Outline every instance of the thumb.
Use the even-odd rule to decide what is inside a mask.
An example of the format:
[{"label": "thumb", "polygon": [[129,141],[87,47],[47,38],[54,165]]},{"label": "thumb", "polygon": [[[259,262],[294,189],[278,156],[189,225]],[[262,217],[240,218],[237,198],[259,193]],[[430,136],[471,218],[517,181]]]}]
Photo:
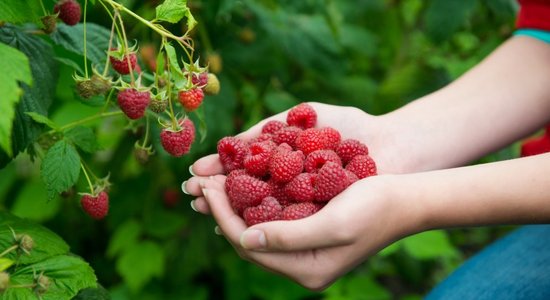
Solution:
[{"label": "thumb", "polygon": [[249,250],[268,251],[285,251],[283,252],[297,251],[345,245],[353,243],[354,237],[350,226],[340,226],[334,222],[332,216],[327,213],[327,210],[321,210],[315,214],[303,219],[288,221],[275,221],[258,224],[248,228],[240,235],[240,243],[242,247]]}]

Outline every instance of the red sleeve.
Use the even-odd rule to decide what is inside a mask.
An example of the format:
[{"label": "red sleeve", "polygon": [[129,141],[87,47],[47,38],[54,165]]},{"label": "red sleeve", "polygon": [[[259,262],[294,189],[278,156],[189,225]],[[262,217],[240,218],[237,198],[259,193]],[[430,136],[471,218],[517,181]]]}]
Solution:
[{"label": "red sleeve", "polygon": [[518,29],[524,28],[545,30],[550,32],[550,0],[519,0],[520,5],[521,5],[516,24]]}]

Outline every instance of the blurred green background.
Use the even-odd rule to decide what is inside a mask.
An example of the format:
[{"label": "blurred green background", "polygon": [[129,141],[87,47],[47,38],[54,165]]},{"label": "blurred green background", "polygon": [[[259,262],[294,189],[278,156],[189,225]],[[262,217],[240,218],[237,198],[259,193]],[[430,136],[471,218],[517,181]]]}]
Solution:
[{"label": "blurred green background", "polygon": [[[83,157],[97,174],[109,174],[113,185],[110,192],[111,206],[109,216],[102,222],[91,221],[80,209],[78,195],[73,191],[49,201],[39,175],[40,163],[31,161],[26,153],[0,170],[0,206],[18,216],[39,222],[58,234],[70,245],[72,252],[84,258],[93,267],[100,283],[117,299],[419,299],[468,257],[507,231],[507,227],[432,231],[410,237],[390,246],[342,278],[324,292],[312,293],[284,278],[270,274],[240,259],[224,239],[214,234],[215,224],[211,218],[193,212],[188,205],[191,198],[180,193],[180,183],[189,178],[188,167],[198,158],[214,152],[216,143],[221,137],[235,134],[266,117],[284,110],[302,101],[314,101],[358,107],[372,114],[382,114],[393,110],[452,81],[486,56],[513,32],[517,4],[512,0],[369,0],[347,1],[326,0],[280,1],[190,0],[189,5],[199,24],[192,34],[201,61],[219,76],[222,86],[220,95],[206,97],[204,104],[208,134],[202,143],[195,143],[190,154],[182,158],[171,158],[161,149],[158,137],[152,141],[157,152],[146,165],[139,164],[132,154],[135,141],[143,135],[143,130],[127,130],[125,118],[111,118],[90,124],[103,150],[93,155],[82,153]],[[57,124],[64,124],[96,113],[100,108],[86,105],[74,98],[72,76],[74,69],[67,64],[60,64],[54,101],[48,114]],[[151,30],[126,17],[129,38],[136,41],[142,52],[140,63],[147,70],[147,52],[161,41]],[[162,1],[118,1],[146,18],[154,18],[154,7]],[[88,21],[110,29],[109,19],[100,5],[89,8]],[[517,147],[512,146],[481,160],[485,162],[517,156]],[[80,61],[80,56],[57,47],[54,55]],[[176,23],[170,30],[179,34],[184,28]],[[86,185],[82,177],[75,191],[83,190]]]}]

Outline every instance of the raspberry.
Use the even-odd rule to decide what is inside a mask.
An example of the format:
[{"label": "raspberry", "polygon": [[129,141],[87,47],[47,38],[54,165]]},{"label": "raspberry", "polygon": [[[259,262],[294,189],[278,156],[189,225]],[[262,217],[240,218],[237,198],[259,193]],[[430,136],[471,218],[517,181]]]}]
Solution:
[{"label": "raspberry", "polygon": [[165,111],[168,105],[168,101],[166,100],[152,100],[150,104],[149,109],[154,112],[159,114]]},{"label": "raspberry", "polygon": [[211,73],[210,72],[207,76],[207,83],[205,87],[202,89],[204,89],[204,93],[208,95],[215,95],[219,94],[220,90],[220,83],[218,78],[215,74]]},{"label": "raspberry", "polygon": [[179,157],[187,153],[188,153],[195,138],[195,127],[193,123],[190,119],[187,118],[179,121],[180,129],[176,131],[174,131],[169,128],[165,128],[161,130],[160,136],[161,144],[167,153],[168,152],[171,156]]},{"label": "raspberry", "polygon": [[90,194],[86,194],[82,195],[81,200],[81,204],[83,209],[88,215],[94,219],[99,220],[104,218],[108,214],[109,206],[109,196],[105,191],[101,191],[96,197]]},{"label": "raspberry", "polygon": [[377,170],[376,165],[374,161],[370,156],[366,155],[357,155],[346,165],[346,170],[353,172],[360,180],[369,176],[377,175]]},{"label": "raspberry", "polygon": [[[114,70],[120,74],[125,75],[129,74],[130,72],[130,67],[131,65],[131,70],[138,70],[136,69],[137,61],[137,57],[135,52],[130,52],[126,54],[120,59],[117,59],[117,58],[111,55],[109,58],[112,66]],[[110,49],[113,51],[118,51],[115,49]],[[130,61],[130,65],[129,67],[128,60]]]},{"label": "raspberry", "polygon": [[310,128],[314,127],[317,121],[317,115],[314,109],[309,104],[305,103],[301,103],[290,110],[287,115],[287,121],[288,125],[298,127],[304,129]]},{"label": "raspberry", "polygon": [[366,145],[357,140],[353,139],[346,139],[339,144],[336,148],[336,152],[342,160],[345,165],[352,160],[356,155],[368,155],[368,149]]},{"label": "raspberry", "polygon": [[176,207],[180,200],[180,194],[177,189],[171,188],[167,188],[163,193],[163,197],[162,197],[164,205],[164,206],[168,208],[172,208]]},{"label": "raspberry", "polygon": [[354,183],[360,179],[355,175],[356,174],[348,170],[344,169],[347,178],[348,184],[349,185],[350,185]]},{"label": "raspberry", "polygon": [[296,149],[300,150],[307,155],[312,152],[316,150],[321,150],[326,148],[327,141],[325,137],[322,133],[320,129],[314,128],[309,128],[299,133],[297,138],[295,142],[296,146]]},{"label": "raspberry", "polygon": [[336,163],[328,162],[319,170],[318,175],[315,181],[315,197],[317,201],[328,201],[341,192],[349,185],[348,178],[344,170],[341,166]]},{"label": "raspberry", "polygon": [[276,182],[283,183],[288,182],[296,176],[301,173],[303,169],[304,157],[303,153],[300,151],[292,151],[282,150],[278,149],[273,155],[270,163],[269,170],[272,177]]},{"label": "raspberry", "polygon": [[73,0],[60,0],[54,7],[54,13],[58,13],[58,17],[66,24],[72,26],[76,25],[80,21],[81,15],[81,6],[77,1]]},{"label": "raspberry", "polygon": [[204,98],[204,93],[202,89],[198,88],[194,88],[187,91],[179,91],[178,95],[179,101],[184,108],[188,111],[191,112],[195,110],[201,105]]},{"label": "raspberry", "polygon": [[325,143],[324,148],[333,150],[337,148],[341,141],[341,136],[339,132],[335,129],[330,127],[324,127],[320,129],[321,134],[325,139]]},{"label": "raspberry", "polygon": [[262,200],[261,204],[255,207],[249,207],[244,210],[243,217],[247,226],[251,226],[260,223],[271,221],[280,220],[282,213],[283,209],[277,200],[273,197],[267,197]]},{"label": "raspberry", "polygon": [[283,128],[276,132],[273,136],[273,140],[276,144],[280,145],[278,144],[286,143],[292,147],[295,148],[296,144],[295,141],[298,136],[303,130],[297,127],[293,126],[289,126],[284,128]]},{"label": "raspberry", "polygon": [[303,203],[298,203],[290,205],[284,208],[281,219],[284,220],[295,220],[304,218],[314,214],[315,213],[320,210],[320,206],[311,202],[305,202]]},{"label": "raspberry", "polygon": [[253,144],[259,142],[269,141],[273,141],[273,135],[271,134],[266,133],[263,133],[258,136],[258,137],[251,139],[253,140],[248,141],[249,144]]},{"label": "raspberry", "polygon": [[550,152],[550,137],[547,135],[544,136],[530,139],[522,143],[521,148],[521,152],[520,152],[522,157],[536,155],[541,154],[546,152]]},{"label": "raspberry", "polygon": [[287,127],[287,124],[283,122],[276,120],[272,120],[263,125],[262,130],[261,132],[264,133],[274,134],[275,133],[281,129]]},{"label": "raspberry", "polygon": [[247,171],[244,169],[239,169],[231,171],[228,175],[227,175],[225,183],[225,189],[228,193],[230,189],[230,188],[233,184],[233,180],[237,177],[241,175],[248,175]]},{"label": "raspberry", "polygon": [[245,156],[243,163],[244,167],[250,175],[252,175],[260,177],[266,175],[269,168],[269,164],[272,156],[272,154],[276,147],[275,143],[271,141],[265,141],[263,142],[258,142],[250,145],[249,150],[249,154]]},{"label": "raspberry", "polygon": [[342,166],[341,160],[337,154],[331,150],[316,150],[307,155],[306,159],[304,163],[304,167],[305,171],[311,173],[315,173],[327,162],[333,162],[338,164]]},{"label": "raspberry", "polygon": [[243,211],[247,208],[259,205],[263,199],[271,195],[272,192],[271,187],[268,183],[254,177],[247,175],[240,175],[233,179],[230,186],[228,186],[228,192],[230,203],[237,213],[242,216]]},{"label": "raspberry", "polygon": [[203,72],[201,73],[193,73],[191,78],[193,85],[197,86],[198,88],[202,88],[206,86],[208,83],[208,74],[207,72]]},{"label": "raspberry", "polygon": [[272,192],[272,196],[277,199],[281,206],[285,207],[289,205],[294,203],[293,199],[287,194],[285,189],[286,185],[286,184],[277,182],[272,179],[270,179],[266,182],[270,185]]},{"label": "raspberry", "polygon": [[244,159],[248,153],[248,148],[245,142],[235,137],[225,137],[220,140],[217,145],[217,151],[219,155],[220,160],[226,172],[230,172],[234,170],[243,168],[243,163]]},{"label": "raspberry", "polygon": [[315,194],[314,183],[317,175],[308,173],[301,173],[289,182],[285,187],[285,193],[294,200],[298,202],[310,202],[314,200]]},{"label": "raspberry", "polygon": [[117,96],[119,106],[124,113],[131,119],[138,119],[143,117],[144,113],[150,102],[150,92],[148,91],[141,92],[133,88],[129,88],[119,92],[118,97]]}]

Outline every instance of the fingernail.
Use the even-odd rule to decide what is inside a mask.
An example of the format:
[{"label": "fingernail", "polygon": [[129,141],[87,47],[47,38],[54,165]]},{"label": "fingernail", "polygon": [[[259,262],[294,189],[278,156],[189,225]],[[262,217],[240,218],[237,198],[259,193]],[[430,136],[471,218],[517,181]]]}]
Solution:
[{"label": "fingernail", "polygon": [[240,239],[240,243],[243,248],[251,250],[261,249],[266,247],[266,239],[265,235],[263,231],[254,229],[249,229],[251,230],[247,230],[241,235]]},{"label": "fingernail", "polygon": [[192,209],[196,212],[198,212],[198,211],[195,207],[195,200],[194,200],[190,202],[190,205]]},{"label": "fingernail", "polygon": [[186,186],[187,181],[185,181],[181,184],[181,188],[183,192],[184,193],[188,195],[190,195],[190,194],[188,191],[187,193]]},{"label": "fingernail", "polygon": [[201,189],[204,189],[205,187],[205,183],[206,183],[205,179],[202,179],[202,177],[199,181],[199,187],[200,185]]},{"label": "fingernail", "polygon": [[223,234],[219,226],[215,226],[214,231],[216,235],[221,235],[219,236],[223,235]]},{"label": "fingernail", "polygon": [[207,198],[208,197],[207,194],[207,189],[206,188],[202,188],[203,197]]},{"label": "fingernail", "polygon": [[189,167],[189,172],[192,176],[196,176],[193,171],[193,169],[192,171],[193,165],[192,165],[190,166]]}]

